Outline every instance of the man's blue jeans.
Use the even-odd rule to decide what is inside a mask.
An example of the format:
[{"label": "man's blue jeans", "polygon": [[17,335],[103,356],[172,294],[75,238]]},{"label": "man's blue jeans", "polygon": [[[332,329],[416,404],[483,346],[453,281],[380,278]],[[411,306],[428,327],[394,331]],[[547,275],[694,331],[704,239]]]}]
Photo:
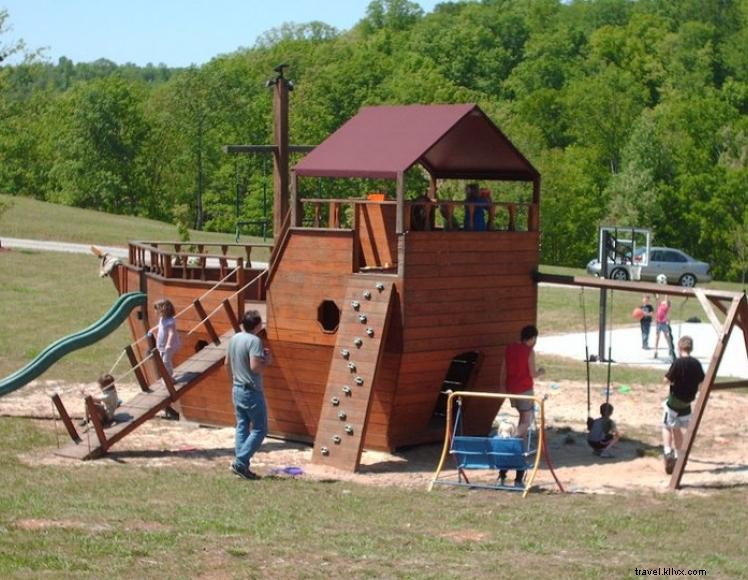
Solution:
[{"label": "man's blue jeans", "polygon": [[263,392],[260,390],[234,385],[232,394],[236,418],[235,457],[234,465],[241,470],[245,471],[249,469],[250,461],[255,452],[259,449],[267,433],[267,410]]}]

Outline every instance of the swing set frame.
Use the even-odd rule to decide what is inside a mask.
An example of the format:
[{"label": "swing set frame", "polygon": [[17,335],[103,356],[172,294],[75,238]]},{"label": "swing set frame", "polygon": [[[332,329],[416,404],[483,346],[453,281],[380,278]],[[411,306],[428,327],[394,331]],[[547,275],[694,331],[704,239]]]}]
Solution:
[{"label": "swing set frame", "polygon": [[[687,432],[684,441],[685,449],[679,455],[669,483],[669,488],[673,490],[680,489],[686,465],[711,392],[715,390],[742,388],[748,387],[748,380],[744,380],[717,382],[717,373],[732,332],[736,325],[742,330],[746,353],[746,359],[748,363],[748,299],[745,292],[732,292],[712,289],[679,287],[651,283],[619,281],[586,277],[536,273],[536,281],[570,286],[599,288],[603,290],[613,290],[687,297],[696,297],[717,334],[718,340],[696,400]],[[724,320],[720,321],[715,309],[724,314]]]}]

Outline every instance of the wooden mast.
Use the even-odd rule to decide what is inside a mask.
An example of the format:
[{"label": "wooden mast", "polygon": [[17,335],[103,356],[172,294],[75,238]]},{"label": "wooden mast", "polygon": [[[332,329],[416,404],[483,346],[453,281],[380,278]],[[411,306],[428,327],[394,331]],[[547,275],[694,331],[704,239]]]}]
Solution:
[{"label": "wooden mast", "polygon": [[288,103],[289,92],[293,87],[292,83],[284,77],[284,69],[289,65],[281,64],[273,68],[277,75],[275,79],[268,81],[268,85],[273,87],[273,138],[274,150],[273,161],[274,165],[273,180],[274,201],[273,206],[273,230],[274,242],[278,242],[281,235],[282,225],[289,208],[289,146]]}]

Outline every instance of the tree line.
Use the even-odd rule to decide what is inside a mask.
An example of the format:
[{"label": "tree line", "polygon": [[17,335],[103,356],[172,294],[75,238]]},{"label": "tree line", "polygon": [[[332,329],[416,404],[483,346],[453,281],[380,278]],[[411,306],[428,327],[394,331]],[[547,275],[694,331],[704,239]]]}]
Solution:
[{"label": "tree line", "polygon": [[[476,102],[542,173],[542,263],[581,266],[596,253],[597,226],[613,224],[653,228],[656,244],[674,246],[711,263],[717,278],[737,279],[746,271],[748,200],[748,0],[496,0],[444,2],[428,13],[409,0],[374,0],[352,30],[341,31],[321,22],[286,24],[263,34],[252,47],[217,57],[202,66],[179,69],[157,66],[116,65],[106,60],[79,64],[62,57],[55,64],[34,56],[15,66],[0,64],[0,191],[64,204],[189,224],[215,231],[233,231],[237,219],[253,222],[263,219],[263,192],[272,190],[271,164],[261,156],[229,156],[222,146],[234,143],[264,144],[271,141],[271,94],[265,86],[274,66],[285,61],[296,87],[291,96],[291,143],[317,144],[365,105]],[[0,9],[0,56],[23,49],[3,42],[12,16]]]}]

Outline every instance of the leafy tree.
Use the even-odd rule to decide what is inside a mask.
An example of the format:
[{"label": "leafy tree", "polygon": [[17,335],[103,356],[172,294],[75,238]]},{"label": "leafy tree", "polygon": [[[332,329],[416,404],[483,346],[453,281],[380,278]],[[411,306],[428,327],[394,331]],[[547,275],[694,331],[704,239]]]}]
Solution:
[{"label": "leafy tree", "polygon": [[366,17],[358,24],[358,28],[365,34],[371,34],[379,30],[386,29],[392,31],[402,31],[411,28],[423,15],[423,11],[417,3],[407,0],[374,0],[367,6]]},{"label": "leafy tree", "polygon": [[118,213],[138,214],[143,190],[143,177],[140,164],[140,156],[149,128],[145,121],[143,109],[143,92],[139,87],[114,76],[75,86],[66,99],[67,131],[61,137],[60,155],[53,170],[58,189],[56,197],[78,206]]},{"label": "leafy tree", "polygon": [[[271,93],[265,85],[275,65],[286,62],[296,87],[291,94],[290,124],[292,144],[317,144],[367,104],[477,102],[543,174],[542,225],[544,262],[582,266],[594,253],[598,225],[603,221],[652,227],[658,243],[677,246],[711,262],[718,276],[738,277],[745,269],[739,232],[746,231],[746,184],[748,88],[748,2],[741,0],[472,0],[439,3],[429,15],[409,0],[374,0],[353,30],[341,32],[321,22],[287,23],[258,37],[256,44],[190,69],[115,64],[104,59],[79,64],[63,57],[54,63],[31,57],[14,66],[0,65],[0,188],[17,194],[233,231],[236,219],[253,222],[263,217],[262,187],[271,185],[263,170],[270,157],[225,155],[224,144],[267,144],[272,140]],[[381,186],[364,181],[304,185],[316,196],[343,196]],[[8,14],[0,9],[0,54],[24,51],[21,44],[7,41]],[[413,172],[406,177],[409,191],[424,188],[423,175]],[[520,200],[525,193],[509,186],[507,195]]]},{"label": "leafy tree", "polygon": [[619,170],[621,151],[626,141],[633,122],[642,111],[646,97],[643,87],[637,85],[631,75],[611,64],[599,70],[592,78],[582,78],[571,83],[565,93],[565,109],[568,119],[569,132],[575,139],[577,143],[584,143],[597,148],[601,162],[607,166],[611,174],[616,174]]}]

